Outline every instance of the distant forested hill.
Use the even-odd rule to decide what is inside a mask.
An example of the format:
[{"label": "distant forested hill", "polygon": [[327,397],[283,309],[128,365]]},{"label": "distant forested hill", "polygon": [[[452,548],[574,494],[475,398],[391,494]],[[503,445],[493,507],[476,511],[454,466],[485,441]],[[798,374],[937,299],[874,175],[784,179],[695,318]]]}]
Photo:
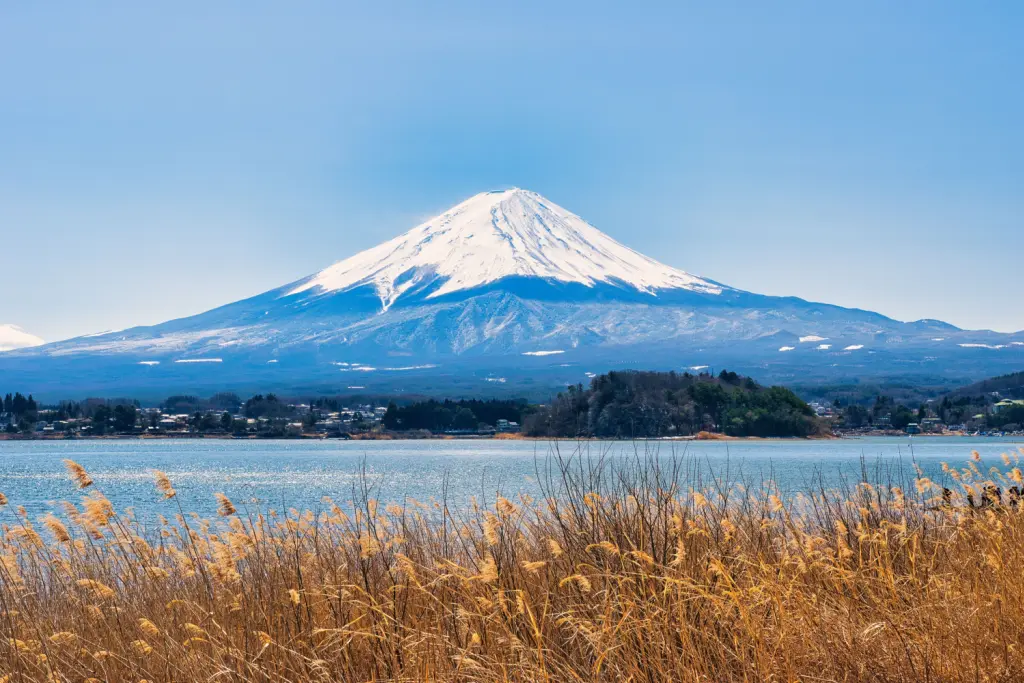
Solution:
[{"label": "distant forested hill", "polygon": [[748,378],[724,370],[719,376],[630,371],[608,373],[594,378],[587,389],[581,385],[571,386],[546,405],[524,418],[524,432],[531,436],[633,438],[692,435],[700,431],[719,432],[735,436],[804,437],[828,431],[807,404],[788,389],[781,387],[765,387]]},{"label": "distant forested hill", "polygon": [[951,397],[967,397],[980,396],[998,392],[1002,398],[1017,399],[1024,399],[1024,371],[986,379],[963,387],[950,392]]}]

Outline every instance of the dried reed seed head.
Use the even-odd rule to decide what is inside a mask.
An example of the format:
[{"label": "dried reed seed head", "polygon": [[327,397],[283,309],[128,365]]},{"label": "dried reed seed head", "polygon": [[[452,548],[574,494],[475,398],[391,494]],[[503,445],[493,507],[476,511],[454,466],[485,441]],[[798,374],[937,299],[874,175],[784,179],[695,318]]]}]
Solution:
[{"label": "dried reed seed head", "polygon": [[736,525],[728,518],[722,518],[720,521],[720,526],[725,534],[726,540],[731,540],[735,534],[737,530]]},{"label": "dried reed seed head", "polygon": [[196,624],[192,623],[185,623],[182,628],[192,637],[204,637],[208,635],[208,632],[204,629]]},{"label": "dried reed seed head", "polygon": [[598,543],[591,544],[586,547],[586,552],[598,551],[602,551],[612,555],[619,555],[619,547],[610,541],[605,540]]},{"label": "dried reed seed head", "polygon": [[155,469],[154,476],[157,490],[162,493],[165,499],[170,499],[176,497],[176,492],[168,476],[163,472]]},{"label": "dried reed seed head", "polygon": [[94,483],[83,466],[74,461],[66,458],[63,462],[69,473],[80,489],[84,489]]},{"label": "dried reed seed head", "polygon": [[628,556],[641,563],[650,566],[656,565],[656,563],[653,557],[649,554],[640,550],[633,550],[628,553]]},{"label": "dried reed seed head", "polygon": [[502,524],[500,520],[490,512],[486,512],[482,524],[484,537],[489,546],[496,546],[499,542],[498,530]]},{"label": "dried reed seed head", "polygon": [[571,585],[576,585],[582,592],[589,593],[592,589],[592,585],[590,580],[585,576],[581,574],[573,574],[562,579],[559,583],[559,587],[565,587]]},{"label": "dried reed seed head", "polygon": [[518,512],[518,507],[505,497],[499,496],[496,503],[496,509],[501,516],[509,517]]},{"label": "dried reed seed head", "polygon": [[218,515],[226,517],[235,514],[237,511],[235,507],[225,494],[221,493],[215,493],[215,496],[218,502]]},{"label": "dried reed seed head", "polygon": [[547,543],[548,549],[553,558],[557,558],[562,555],[564,551],[557,541],[552,538],[548,538]]},{"label": "dried reed seed head", "polygon": [[112,503],[103,495],[95,491],[82,498],[82,504],[84,511],[84,517],[90,522],[98,527],[104,527],[109,526],[110,521],[116,516]]},{"label": "dried reed seed head", "polygon": [[68,530],[64,524],[56,517],[51,513],[42,519],[44,526],[48,528],[59,543],[69,543],[72,539]]},{"label": "dried reed seed head", "polygon": [[0,493],[0,507],[4,507],[8,504],[8,500],[6,496],[1,492]]},{"label": "dried reed seed head", "polygon": [[16,638],[8,638],[7,641],[9,646],[13,649],[19,652],[30,652],[31,650],[30,646],[24,641]]},{"label": "dried reed seed head", "polygon": [[76,643],[78,639],[77,634],[69,631],[62,631],[52,634],[49,638],[50,642],[57,645],[70,645]]},{"label": "dried reed seed head", "polygon": [[293,588],[288,590],[289,601],[294,605],[297,606],[301,603],[301,596],[298,590]]},{"label": "dried reed seed head", "polygon": [[481,564],[480,573],[473,577],[471,579],[485,583],[490,583],[498,579],[498,571],[494,558],[488,558]]},{"label": "dried reed seed head", "polygon": [[144,632],[148,637],[156,638],[161,636],[161,630],[150,620],[144,617],[139,619],[139,624],[140,630]]},{"label": "dried reed seed head", "polygon": [[138,654],[142,656],[146,656],[150,655],[153,651],[153,647],[144,640],[139,639],[132,642],[132,647]]},{"label": "dried reed seed head", "polygon": [[547,561],[524,561],[522,564],[525,570],[531,573],[536,573],[543,569],[547,566]]},{"label": "dried reed seed head", "polygon": [[81,579],[76,581],[76,585],[91,593],[95,597],[101,599],[108,599],[114,597],[115,591],[101,582],[90,579]]}]

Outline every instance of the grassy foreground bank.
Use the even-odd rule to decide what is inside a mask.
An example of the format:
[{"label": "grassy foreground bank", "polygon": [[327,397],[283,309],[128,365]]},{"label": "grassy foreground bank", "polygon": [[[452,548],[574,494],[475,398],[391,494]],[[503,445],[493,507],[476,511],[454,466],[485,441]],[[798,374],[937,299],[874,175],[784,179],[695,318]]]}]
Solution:
[{"label": "grassy foreground bank", "polygon": [[0,566],[0,681],[361,681],[365,680],[568,681],[1007,681],[1024,679],[1024,515],[1012,491],[1022,480],[1016,452],[988,470],[976,454],[963,468],[948,468],[950,492],[930,480],[867,483],[845,491],[815,491],[783,501],[770,483],[714,481],[702,485],[684,464],[639,457],[627,466],[576,458],[550,460],[542,477],[545,500],[498,498],[493,505],[410,501],[403,505],[378,506],[365,486],[341,507],[326,499],[320,511],[251,510],[222,497],[219,519],[207,520],[178,509],[173,482],[155,472],[155,488],[166,500],[168,521],[144,529],[128,512],[117,511],[79,465],[66,463],[83,496],[34,521],[3,497]]}]

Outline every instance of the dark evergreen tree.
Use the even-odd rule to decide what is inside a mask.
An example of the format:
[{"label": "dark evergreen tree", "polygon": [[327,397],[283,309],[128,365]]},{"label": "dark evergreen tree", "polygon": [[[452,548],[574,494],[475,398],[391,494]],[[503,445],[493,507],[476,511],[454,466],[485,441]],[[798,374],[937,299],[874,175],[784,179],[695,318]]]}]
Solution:
[{"label": "dark evergreen tree", "polygon": [[131,405],[122,405],[116,406],[113,410],[113,427],[115,432],[125,434],[134,432],[137,419],[137,411],[135,407]]}]

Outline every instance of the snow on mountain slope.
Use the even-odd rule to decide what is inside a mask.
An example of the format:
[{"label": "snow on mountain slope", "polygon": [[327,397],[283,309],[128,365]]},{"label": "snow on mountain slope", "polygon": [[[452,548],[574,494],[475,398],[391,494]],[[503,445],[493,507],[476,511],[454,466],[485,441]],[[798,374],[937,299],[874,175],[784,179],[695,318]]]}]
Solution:
[{"label": "snow on mountain slope", "polygon": [[38,346],[44,344],[44,340],[34,335],[28,333],[18,326],[10,324],[0,324],[0,352],[23,348]]},{"label": "snow on mountain slope", "polygon": [[592,286],[598,283],[621,284],[655,296],[658,290],[681,289],[719,295],[723,287],[647,258],[612,239],[579,217],[536,193],[520,189],[481,193],[396,238],[326,268],[287,292],[288,296],[304,292],[331,293],[372,285],[386,311],[404,293],[438,283],[427,299],[474,288],[512,276],[531,277]]}]

